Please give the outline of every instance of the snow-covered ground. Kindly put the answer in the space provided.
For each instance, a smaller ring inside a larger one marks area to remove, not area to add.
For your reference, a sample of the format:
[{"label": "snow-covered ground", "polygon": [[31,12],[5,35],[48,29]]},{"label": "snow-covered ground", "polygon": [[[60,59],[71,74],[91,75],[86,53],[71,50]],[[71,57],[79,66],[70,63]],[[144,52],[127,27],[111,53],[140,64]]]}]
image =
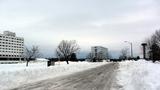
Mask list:
[{"label": "snow-covered ground", "polygon": [[89,69],[89,68],[93,68],[98,66],[106,64],[106,62],[102,63],[103,62],[99,63],[79,62],[70,62],[69,66],[68,64],[67,66],[66,62],[57,62],[56,61],[55,66],[47,67],[47,63],[45,62],[31,62],[30,64],[29,62],[29,67],[25,67],[26,63],[14,64],[0,64],[0,90],[12,88],[19,86],[23,84],[29,83],[33,82],[50,78],[54,78],[60,76],[71,74],[75,72],[77,72]]},{"label": "snow-covered ground", "polygon": [[[29,67],[25,67],[26,63],[14,64],[0,64],[0,90],[12,88],[19,86],[23,84],[34,82],[50,78],[55,78],[59,76],[67,75],[77,72],[85,70],[99,66],[106,64],[106,62],[104,63],[99,63],[79,62],[70,62],[69,66],[68,64],[67,66],[66,62],[60,62],[59,64],[57,61],[55,66],[47,67],[47,66],[46,62],[31,62],[33,63],[29,63]],[[160,63],[154,63],[142,60],[138,60],[140,61],[128,61],[120,62],[119,64],[119,68],[117,74],[117,82],[120,86],[118,90],[160,90]]]},{"label": "snow-covered ground", "polygon": [[155,63],[149,62],[142,60],[138,60],[140,61],[129,61],[121,62],[120,65],[119,71],[117,76],[118,82],[119,85],[123,87],[119,90],[160,90],[160,63]]}]

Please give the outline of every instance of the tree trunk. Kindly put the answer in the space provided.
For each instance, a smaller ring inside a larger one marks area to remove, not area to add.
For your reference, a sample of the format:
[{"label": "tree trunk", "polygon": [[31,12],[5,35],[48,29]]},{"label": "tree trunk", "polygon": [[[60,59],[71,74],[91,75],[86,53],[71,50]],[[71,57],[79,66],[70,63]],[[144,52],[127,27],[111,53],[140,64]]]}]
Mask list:
[{"label": "tree trunk", "polygon": [[68,65],[69,63],[69,57],[66,57],[65,59],[67,63]]},{"label": "tree trunk", "polygon": [[69,64],[69,62],[70,61],[66,60],[67,64]]},{"label": "tree trunk", "polygon": [[29,60],[27,60],[26,65],[27,68],[28,66]]}]

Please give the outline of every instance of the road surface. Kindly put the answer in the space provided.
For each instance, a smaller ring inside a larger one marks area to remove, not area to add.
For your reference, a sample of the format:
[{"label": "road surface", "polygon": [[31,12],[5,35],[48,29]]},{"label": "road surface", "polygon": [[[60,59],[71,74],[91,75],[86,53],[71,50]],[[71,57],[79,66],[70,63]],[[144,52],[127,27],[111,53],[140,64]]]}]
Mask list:
[{"label": "road surface", "polygon": [[12,89],[10,90],[119,90],[117,89],[121,87],[120,86],[116,84],[116,72],[118,68],[118,63],[112,63],[108,64],[95,68],[81,72],[80,72],[66,76],[50,79],[37,82],[24,85],[23,86]]}]

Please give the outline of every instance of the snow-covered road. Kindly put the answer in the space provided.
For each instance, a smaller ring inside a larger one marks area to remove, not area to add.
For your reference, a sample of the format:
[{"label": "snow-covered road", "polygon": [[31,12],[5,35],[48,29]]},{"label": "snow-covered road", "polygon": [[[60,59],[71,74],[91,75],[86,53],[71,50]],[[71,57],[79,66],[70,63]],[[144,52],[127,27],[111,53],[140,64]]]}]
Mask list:
[{"label": "snow-covered road", "polygon": [[85,62],[70,62],[69,66],[68,64],[67,66],[66,62],[57,62],[56,61],[55,66],[47,67],[47,64],[44,62],[30,62],[29,65],[29,67],[25,67],[25,63],[13,64],[0,64],[0,90],[7,90],[11,88],[13,88],[24,85],[24,84],[31,83],[39,81],[48,79],[49,78],[54,78],[62,76],[67,75],[78,72],[86,70],[97,67],[108,63],[106,62],[99,62],[95,63]]},{"label": "snow-covered road", "polygon": [[20,87],[12,89],[13,90],[110,90],[118,88],[116,85],[116,80],[115,75],[116,77],[116,72],[115,72],[118,68],[118,63],[109,63],[111,64],[106,64],[96,68],[92,68],[92,69],[81,72],[76,73],[68,76],[50,79],[45,80],[38,82],[24,85]]}]

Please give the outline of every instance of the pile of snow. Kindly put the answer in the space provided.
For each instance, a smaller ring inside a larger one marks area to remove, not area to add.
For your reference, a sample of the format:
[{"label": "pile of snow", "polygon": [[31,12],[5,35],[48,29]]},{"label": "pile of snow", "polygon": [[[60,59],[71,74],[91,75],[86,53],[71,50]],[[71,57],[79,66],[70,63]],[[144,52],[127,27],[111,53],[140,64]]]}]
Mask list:
[{"label": "pile of snow", "polygon": [[129,61],[121,62],[120,65],[119,71],[117,76],[118,84],[123,87],[122,88],[118,90],[160,90],[160,64],[158,63],[154,63],[142,60],[138,60],[140,61]]},{"label": "pile of snow", "polygon": [[68,64],[67,66],[66,62],[57,62],[56,61],[55,66],[49,67],[47,67],[47,63],[45,62],[34,62],[30,63],[29,62],[29,67],[25,67],[26,63],[16,64],[0,64],[0,88],[1,90],[5,89],[9,89],[12,88],[17,87],[24,84],[38,81],[50,78],[54,78],[60,76],[66,75],[77,72],[85,70],[96,67],[102,65],[107,64],[105,63],[98,63],[80,62],[70,62],[69,66]]}]

